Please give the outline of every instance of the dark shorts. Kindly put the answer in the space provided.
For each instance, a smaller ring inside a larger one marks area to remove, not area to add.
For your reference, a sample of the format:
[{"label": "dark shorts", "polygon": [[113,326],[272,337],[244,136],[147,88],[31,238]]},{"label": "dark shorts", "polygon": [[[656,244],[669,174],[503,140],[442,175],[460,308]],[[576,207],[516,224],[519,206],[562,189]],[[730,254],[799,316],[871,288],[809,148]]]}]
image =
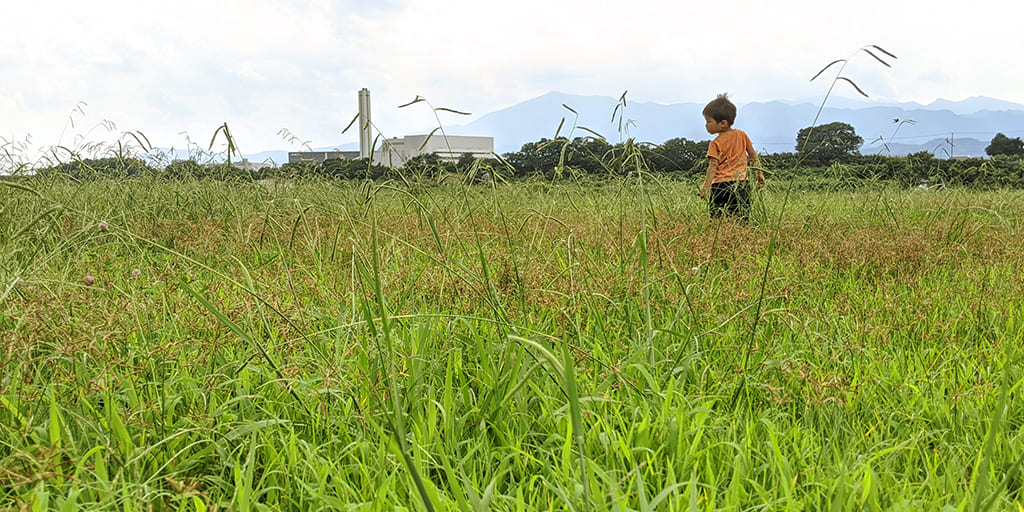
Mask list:
[{"label": "dark shorts", "polygon": [[712,183],[709,198],[709,208],[711,217],[716,218],[726,216],[736,217],[745,220],[749,219],[750,209],[750,188],[748,180],[741,180],[728,182]]}]

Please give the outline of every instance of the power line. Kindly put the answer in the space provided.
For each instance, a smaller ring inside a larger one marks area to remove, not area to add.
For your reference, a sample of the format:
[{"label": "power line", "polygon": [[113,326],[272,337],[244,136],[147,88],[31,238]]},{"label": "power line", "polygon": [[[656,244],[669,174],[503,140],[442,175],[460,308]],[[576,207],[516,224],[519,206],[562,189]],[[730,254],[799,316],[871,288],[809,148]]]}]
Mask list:
[{"label": "power line", "polygon": [[890,138],[895,139],[933,138],[954,136],[969,135],[975,135],[994,136],[998,133],[1002,133],[1005,135],[1009,135],[1019,133],[1024,133],[1024,132],[1018,130],[1016,131],[1000,131],[994,132],[990,131],[982,132],[962,132],[958,131],[930,134],[914,135],[896,136]]}]

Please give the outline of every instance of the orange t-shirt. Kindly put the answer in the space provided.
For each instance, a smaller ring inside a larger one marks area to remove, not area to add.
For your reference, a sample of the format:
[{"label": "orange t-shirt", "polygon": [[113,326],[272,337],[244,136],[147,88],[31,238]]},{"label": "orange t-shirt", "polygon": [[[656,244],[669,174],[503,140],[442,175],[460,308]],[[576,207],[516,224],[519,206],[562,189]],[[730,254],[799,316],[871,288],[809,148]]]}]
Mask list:
[{"label": "orange t-shirt", "polygon": [[712,183],[747,180],[746,171],[748,162],[746,149],[752,145],[752,141],[746,133],[738,129],[730,129],[729,131],[719,134],[709,145],[707,157],[715,159],[718,164]]}]

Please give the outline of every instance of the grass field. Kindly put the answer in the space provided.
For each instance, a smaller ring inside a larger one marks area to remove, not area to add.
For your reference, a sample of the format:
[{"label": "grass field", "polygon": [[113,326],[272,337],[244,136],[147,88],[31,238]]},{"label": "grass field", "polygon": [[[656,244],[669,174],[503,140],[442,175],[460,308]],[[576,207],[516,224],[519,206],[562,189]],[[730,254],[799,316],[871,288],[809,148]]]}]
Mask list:
[{"label": "grass field", "polygon": [[135,180],[0,182],[0,508],[19,510],[774,510],[1023,510],[1021,463],[1024,453],[1024,349],[1024,191],[878,189],[806,193],[775,182],[760,198],[759,218],[750,225],[709,222],[694,183],[635,179],[591,184],[517,183],[483,187],[407,187],[316,182],[242,183]]}]

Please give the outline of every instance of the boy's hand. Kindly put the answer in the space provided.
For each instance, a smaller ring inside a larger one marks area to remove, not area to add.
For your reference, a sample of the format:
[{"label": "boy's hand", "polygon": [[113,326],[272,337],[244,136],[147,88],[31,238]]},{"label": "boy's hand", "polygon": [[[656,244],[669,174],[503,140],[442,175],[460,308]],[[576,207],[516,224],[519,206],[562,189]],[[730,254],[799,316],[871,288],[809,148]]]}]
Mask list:
[{"label": "boy's hand", "polygon": [[709,188],[710,187],[702,186],[698,192],[699,196],[703,199],[707,199],[708,197],[709,192]]},{"label": "boy's hand", "polygon": [[764,188],[766,184],[765,178],[763,174],[759,172],[757,175],[757,180],[759,188]]}]

